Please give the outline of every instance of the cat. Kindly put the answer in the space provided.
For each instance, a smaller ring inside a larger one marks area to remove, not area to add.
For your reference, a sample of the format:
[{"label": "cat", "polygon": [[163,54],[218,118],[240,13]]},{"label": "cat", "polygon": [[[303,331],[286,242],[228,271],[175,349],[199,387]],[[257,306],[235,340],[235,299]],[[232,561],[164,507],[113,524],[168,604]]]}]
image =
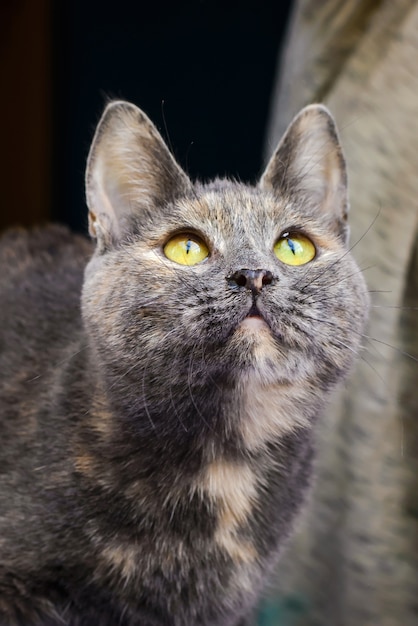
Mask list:
[{"label": "cat", "polygon": [[256,187],[226,180],[193,184],[174,159],[150,119],[133,104],[117,100],[108,104],[96,130],[87,163],[86,188],[91,242],[61,226],[5,232],[0,242],[0,360],[2,375],[0,382],[0,623],[4,626],[169,626],[242,626],[253,623],[256,604],[291,531],[312,482],[315,426],[336,385],[345,378],[359,350],[368,311],[368,294],[365,282],[348,249],[346,168],[334,121],[327,108],[314,104],[300,111],[287,130]]}]

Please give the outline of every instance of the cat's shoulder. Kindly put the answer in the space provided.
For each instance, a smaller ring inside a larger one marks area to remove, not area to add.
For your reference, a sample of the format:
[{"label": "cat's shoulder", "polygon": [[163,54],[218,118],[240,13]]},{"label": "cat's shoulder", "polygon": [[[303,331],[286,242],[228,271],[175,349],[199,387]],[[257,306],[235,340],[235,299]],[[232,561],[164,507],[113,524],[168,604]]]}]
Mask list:
[{"label": "cat's shoulder", "polygon": [[0,237],[0,290],[27,284],[28,290],[39,289],[51,289],[81,285],[84,268],[93,251],[92,244],[86,237],[71,232],[67,227],[60,225],[48,225],[31,229],[15,228],[5,231]]},{"label": "cat's shoulder", "polygon": [[85,267],[92,254],[92,243],[85,237],[73,233],[67,228],[58,224],[30,229],[14,228],[3,233],[0,237],[0,299],[2,303],[0,319],[4,327],[2,332],[7,332],[7,328],[20,324],[29,329],[33,324],[38,328],[40,319],[44,328],[56,323],[64,324],[66,319],[72,312],[78,310]]}]

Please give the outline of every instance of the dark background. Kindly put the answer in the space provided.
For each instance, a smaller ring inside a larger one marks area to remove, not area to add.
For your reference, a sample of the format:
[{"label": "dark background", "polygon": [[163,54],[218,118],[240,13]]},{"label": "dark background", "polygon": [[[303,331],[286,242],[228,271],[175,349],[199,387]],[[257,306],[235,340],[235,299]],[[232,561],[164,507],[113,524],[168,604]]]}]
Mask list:
[{"label": "dark background", "polygon": [[83,230],[86,223],[84,192],[84,166],[95,125],[108,98],[126,98],[145,110],[171,145],[177,159],[193,178],[207,179],[219,175],[228,175],[254,182],[262,168],[262,148],[276,63],[291,1],[223,3],[214,1],[175,2],[74,0],[70,2],[47,0],[0,0],[0,69],[4,91],[0,100],[2,126],[1,167],[3,196],[0,227],[16,224],[30,225],[51,219],[67,223],[74,229]]}]

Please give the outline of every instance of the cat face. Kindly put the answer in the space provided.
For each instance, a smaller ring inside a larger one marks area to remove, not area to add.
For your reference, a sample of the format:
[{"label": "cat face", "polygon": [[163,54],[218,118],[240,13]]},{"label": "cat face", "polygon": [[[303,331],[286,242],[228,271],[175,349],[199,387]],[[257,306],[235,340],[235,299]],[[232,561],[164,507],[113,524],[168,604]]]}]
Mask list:
[{"label": "cat face", "polygon": [[[294,415],[294,423],[307,423],[320,393],[332,387],[347,371],[358,348],[368,306],[367,293],[362,276],[347,250],[347,204],[345,167],[332,118],[322,106],[308,107],[295,119],[285,135],[257,187],[219,180],[208,185],[192,184],[173,159],[146,115],[128,103],[110,104],[99,125],[90,155],[87,173],[87,195],[90,211],[90,232],[97,240],[97,250],[87,269],[83,295],[83,315],[90,339],[110,388],[138,411],[146,409],[153,423],[170,403],[171,409],[188,416],[187,403],[211,421],[211,412],[222,412],[221,402],[238,406],[272,402]],[[296,415],[294,407],[297,402],[307,407]]]}]

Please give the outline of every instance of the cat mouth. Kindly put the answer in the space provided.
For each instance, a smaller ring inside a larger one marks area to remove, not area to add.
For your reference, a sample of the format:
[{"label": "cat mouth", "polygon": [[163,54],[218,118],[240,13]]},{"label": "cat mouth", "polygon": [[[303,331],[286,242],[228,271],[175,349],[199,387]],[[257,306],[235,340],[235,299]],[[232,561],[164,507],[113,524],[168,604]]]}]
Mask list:
[{"label": "cat mouth", "polygon": [[254,330],[266,329],[270,329],[270,325],[263,314],[260,310],[255,302],[253,302],[252,306],[240,324],[239,323],[240,328],[246,328]]},{"label": "cat mouth", "polygon": [[246,318],[255,318],[260,317],[258,318],[264,319],[264,318],[257,305],[255,304],[257,303],[253,303],[249,311],[246,316]]}]

